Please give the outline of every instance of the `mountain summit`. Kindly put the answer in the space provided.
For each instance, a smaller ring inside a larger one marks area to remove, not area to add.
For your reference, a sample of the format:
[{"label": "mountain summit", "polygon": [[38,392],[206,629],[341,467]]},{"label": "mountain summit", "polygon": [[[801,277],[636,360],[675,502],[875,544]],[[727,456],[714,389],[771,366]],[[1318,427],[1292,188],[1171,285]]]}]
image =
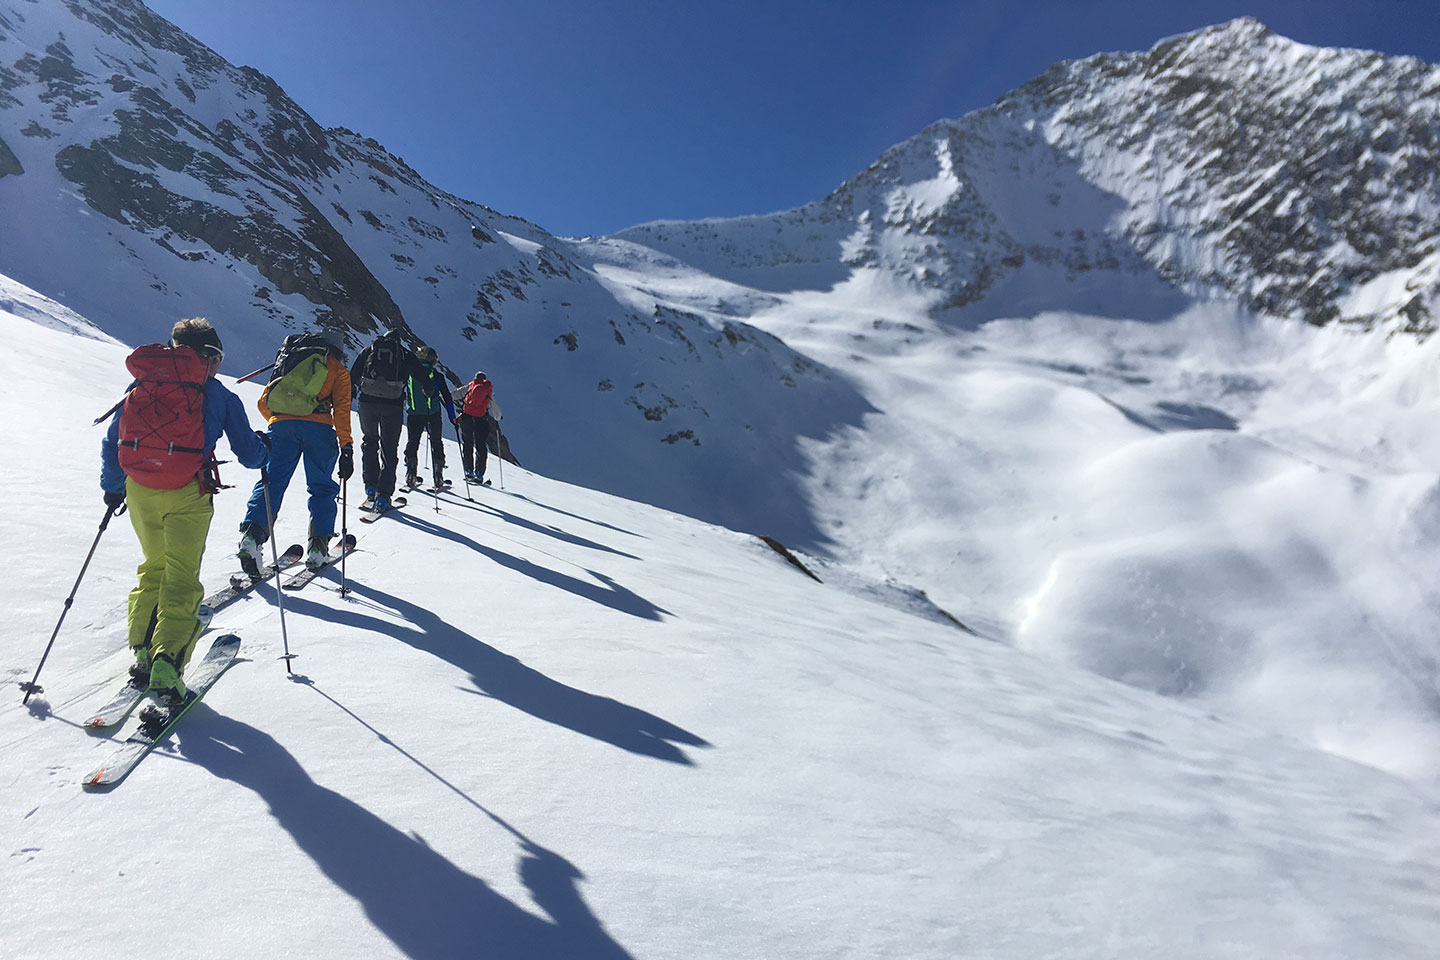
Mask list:
[{"label": "mountain summit", "polygon": [[1434,328],[1440,284],[1436,223],[1440,221],[1440,68],[1413,59],[1305,46],[1278,36],[1251,18],[1162,41],[1147,53],[1103,54],[1059,65],[983,110],[935,124],[888,152],[825,199],[788,213],[695,224],[656,223],[619,234],[743,282],[781,290],[808,283],[822,288],[868,266],[888,271],[930,295],[933,315],[963,322],[1033,313],[1037,306],[1088,310],[1141,293],[1157,315],[1169,315],[1184,298],[1232,298],[1249,309],[1321,325],[1334,321],[1427,333]]}]

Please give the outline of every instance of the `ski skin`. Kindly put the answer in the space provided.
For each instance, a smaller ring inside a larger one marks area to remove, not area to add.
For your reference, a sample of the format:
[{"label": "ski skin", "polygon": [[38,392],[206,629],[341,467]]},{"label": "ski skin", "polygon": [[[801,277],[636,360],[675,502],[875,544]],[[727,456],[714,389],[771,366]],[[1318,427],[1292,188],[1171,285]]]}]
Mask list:
[{"label": "ski skin", "polygon": [[[203,602],[215,611],[247,593],[260,583],[274,575],[277,568],[272,562],[263,569],[261,578],[257,580],[244,573],[231,576],[229,585],[209,597]],[[290,546],[279,558],[279,569],[282,571],[300,561],[305,553],[303,546],[297,543]]]},{"label": "ski skin", "polygon": [[378,512],[371,511],[363,513],[360,517],[361,523],[372,523],[387,513],[405,506],[408,501],[403,497],[395,497],[391,502],[391,506],[388,511]]},{"label": "ski skin", "polygon": [[[138,686],[132,681],[127,681],[116,695],[81,725],[88,729],[104,729],[124,721],[146,695],[147,688]],[[209,607],[211,618],[220,608],[237,599],[274,574],[276,568],[273,563],[265,567],[265,576],[259,581],[254,581],[243,575],[232,575],[230,585],[206,598],[202,603],[202,608]],[[280,557],[280,571],[284,570],[300,561],[304,554],[304,548],[299,544],[293,544]],[[207,618],[202,625],[202,631],[209,625]]]},{"label": "ski skin", "polygon": [[[110,701],[81,725],[88,729],[102,729],[116,725],[126,719],[148,692],[148,686],[138,686],[131,678]],[[207,629],[214,616],[214,610],[202,602],[199,616],[200,624],[197,637]]]},{"label": "ski skin", "polygon": [[340,549],[324,563],[312,569],[308,567],[283,583],[283,589],[292,591],[301,589],[322,572],[336,563],[344,556],[356,548],[356,537],[352,534],[347,534],[340,544]]},{"label": "ski skin", "polygon": [[120,747],[114,754],[82,780],[82,786],[88,789],[104,789],[113,787],[123,780],[145,756],[149,754],[194,704],[198,702],[236,659],[241,639],[233,634],[226,634],[216,639],[203,659],[190,683],[186,698],[179,705],[168,708],[157,707],[143,711],[141,725]]}]

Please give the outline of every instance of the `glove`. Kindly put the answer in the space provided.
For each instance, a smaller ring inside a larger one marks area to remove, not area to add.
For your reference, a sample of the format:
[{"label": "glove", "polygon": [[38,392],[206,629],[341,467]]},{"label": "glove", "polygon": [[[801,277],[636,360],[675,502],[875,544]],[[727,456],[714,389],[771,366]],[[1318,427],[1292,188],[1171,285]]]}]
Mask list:
[{"label": "glove", "polygon": [[105,505],[112,510],[117,509],[125,502],[126,497],[126,493],[123,489],[117,492],[102,491]]},{"label": "glove", "polygon": [[353,444],[347,444],[341,449],[338,464],[338,476],[342,481],[346,480],[352,476],[354,471]]},{"label": "glove", "polygon": [[255,435],[265,447],[267,451],[271,449],[271,441],[267,432],[256,430]]},{"label": "glove", "polygon": [[453,427],[458,425],[458,416],[450,418],[450,421]]}]

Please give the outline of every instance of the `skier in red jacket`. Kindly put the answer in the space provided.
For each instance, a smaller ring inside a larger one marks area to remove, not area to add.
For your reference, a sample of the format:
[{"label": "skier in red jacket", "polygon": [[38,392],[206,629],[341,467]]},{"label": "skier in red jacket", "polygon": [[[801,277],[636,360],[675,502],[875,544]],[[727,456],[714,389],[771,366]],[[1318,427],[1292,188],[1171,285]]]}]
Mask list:
[{"label": "skier in red jacket", "polygon": [[476,373],[472,381],[456,392],[456,400],[462,400],[462,408],[457,420],[461,435],[462,459],[466,482],[473,484],[482,484],[487,460],[487,447],[488,433],[500,415],[498,403],[494,400],[493,385],[482,371]]}]

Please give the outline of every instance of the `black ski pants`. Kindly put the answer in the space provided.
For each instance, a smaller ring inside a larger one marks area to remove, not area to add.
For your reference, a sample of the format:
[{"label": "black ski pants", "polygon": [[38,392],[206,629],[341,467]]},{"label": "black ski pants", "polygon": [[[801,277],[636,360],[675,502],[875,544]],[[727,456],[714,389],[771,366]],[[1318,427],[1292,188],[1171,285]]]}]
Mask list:
[{"label": "black ski pants", "polygon": [[404,409],[399,401],[372,401],[362,395],[358,404],[358,414],[362,435],[362,480],[367,488],[373,487],[377,495],[389,498],[393,496],[396,484],[400,435],[404,422]]},{"label": "black ski pants", "polygon": [[487,462],[487,436],[491,420],[461,413],[458,421],[461,437],[462,464],[467,475],[472,473],[483,477]]},{"label": "black ski pants", "polygon": [[408,476],[417,474],[419,448],[424,436],[428,431],[433,465],[432,483],[437,484],[442,480],[445,461],[442,428],[444,422],[440,411],[430,414],[411,413],[408,418],[407,439],[404,459]]}]

